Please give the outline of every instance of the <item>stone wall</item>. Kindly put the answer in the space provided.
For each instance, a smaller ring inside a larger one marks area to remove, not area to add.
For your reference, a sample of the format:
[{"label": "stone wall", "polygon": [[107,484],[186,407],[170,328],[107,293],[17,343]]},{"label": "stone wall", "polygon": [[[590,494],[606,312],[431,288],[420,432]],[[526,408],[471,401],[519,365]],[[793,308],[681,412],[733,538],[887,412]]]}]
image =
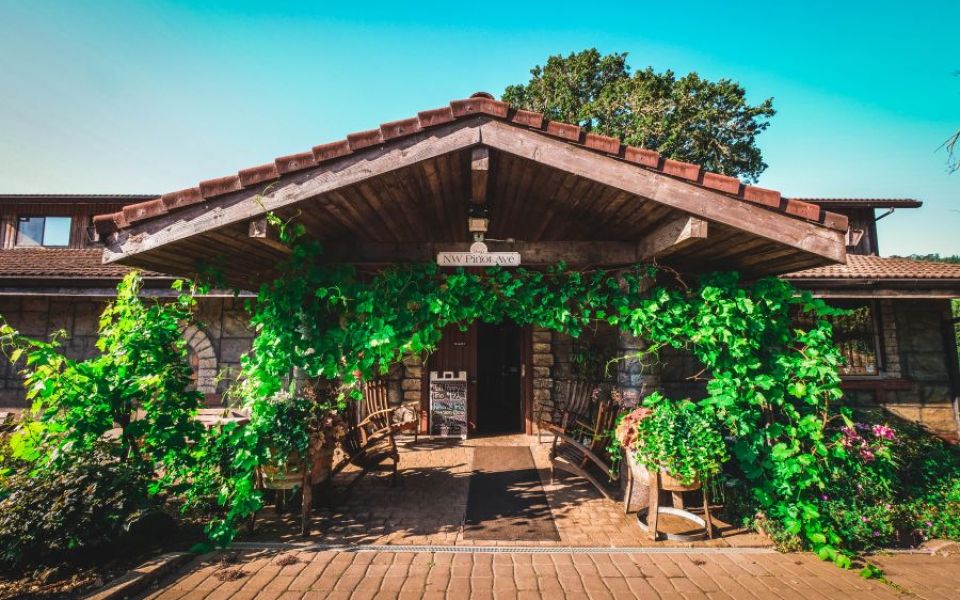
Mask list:
[{"label": "stone wall", "polygon": [[920,422],[927,429],[954,440],[958,439],[958,426],[951,374],[952,365],[947,361],[957,361],[956,348],[944,334],[944,323],[952,317],[948,300],[911,300],[892,302],[892,309],[898,352],[887,358],[888,364],[895,365],[902,376],[910,384],[906,389],[887,390],[877,401],[888,410],[904,418]]},{"label": "stone wall", "polygon": [[[248,325],[247,315],[243,308],[245,300],[232,298],[201,298],[198,309],[199,327],[190,328],[185,333],[191,348],[197,355],[195,362],[198,378],[198,389],[205,393],[208,404],[220,403],[220,396],[239,371],[240,357],[250,346],[254,334]],[[43,339],[56,330],[63,329],[69,334],[64,343],[65,354],[72,359],[89,358],[97,353],[96,345],[98,321],[107,300],[72,297],[9,297],[0,297],[0,314],[12,326],[27,336]],[[0,408],[22,408],[26,406],[24,390],[16,368],[0,356]]]}]

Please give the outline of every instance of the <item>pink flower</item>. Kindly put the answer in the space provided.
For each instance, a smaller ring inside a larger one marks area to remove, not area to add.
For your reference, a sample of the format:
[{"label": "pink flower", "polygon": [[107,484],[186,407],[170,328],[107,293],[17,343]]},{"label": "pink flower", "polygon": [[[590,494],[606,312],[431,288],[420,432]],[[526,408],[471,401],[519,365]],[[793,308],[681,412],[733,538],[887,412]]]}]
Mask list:
[{"label": "pink flower", "polygon": [[893,440],[896,438],[895,431],[891,428],[885,425],[875,424],[872,428],[872,432],[875,437],[889,440]]},{"label": "pink flower", "polygon": [[623,447],[629,449],[633,447],[636,441],[637,433],[637,424],[652,413],[651,409],[643,407],[638,407],[623,417],[615,432],[615,436]]}]

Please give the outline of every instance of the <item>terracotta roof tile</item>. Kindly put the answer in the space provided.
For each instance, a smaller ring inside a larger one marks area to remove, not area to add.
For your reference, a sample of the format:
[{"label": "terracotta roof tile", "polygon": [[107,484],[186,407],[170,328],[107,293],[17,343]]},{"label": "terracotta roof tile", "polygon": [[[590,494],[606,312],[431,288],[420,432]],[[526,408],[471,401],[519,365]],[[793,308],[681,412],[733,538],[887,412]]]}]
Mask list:
[{"label": "terracotta roof tile", "polygon": [[380,128],[383,140],[388,140],[416,133],[422,130],[418,117],[394,121],[389,123],[381,124]]},{"label": "terracotta roof tile", "polygon": [[705,187],[729,194],[734,195],[739,194],[742,184],[737,178],[709,172],[705,172],[701,183]]},{"label": "terracotta roof tile", "polygon": [[694,164],[670,159],[665,159],[662,169],[664,173],[692,181],[696,181],[699,179],[700,167]]},{"label": "terracotta roof tile", "polygon": [[793,199],[786,199],[785,213],[801,217],[810,220],[818,220],[820,217],[820,207],[814,204]]},{"label": "terracotta roof tile", "polygon": [[748,201],[779,209],[780,205],[781,196],[780,192],[746,184],[743,191],[743,198]]},{"label": "terracotta roof tile", "polygon": [[289,155],[275,159],[276,169],[281,175],[317,166],[317,162],[312,151],[303,152]]},{"label": "terracotta roof tile", "polygon": [[[48,248],[17,248],[0,250],[0,279],[119,279],[133,269],[116,263],[102,264],[103,250],[98,248],[80,249]],[[169,278],[169,276],[150,271],[143,271],[144,276],[150,278]]]},{"label": "terracotta roof tile", "polygon": [[619,139],[592,133],[586,133],[584,141],[584,145],[589,148],[611,154],[619,154],[621,143]]},{"label": "terracotta roof tile", "polygon": [[658,152],[647,149],[628,146],[625,151],[625,160],[656,169],[660,168],[661,158]]},{"label": "terracotta roof tile", "polygon": [[522,125],[536,129],[540,129],[543,127],[544,119],[544,114],[518,109],[515,110],[510,118],[510,121]]},{"label": "terracotta roof tile", "polygon": [[348,155],[352,152],[348,140],[342,140],[334,142],[315,146],[312,149],[315,159],[318,163]]},{"label": "terracotta roof tile", "polygon": [[839,264],[817,267],[783,275],[784,278],[798,280],[821,279],[880,279],[889,280],[944,279],[960,279],[960,264],[956,264],[917,260],[897,257],[882,257],[847,254],[847,264]]},{"label": "terracotta roof tile", "polygon": [[203,198],[205,199],[222,195],[243,189],[238,175],[230,175],[223,177],[207,180],[200,182],[198,187]]},{"label": "terracotta roof tile", "polygon": [[199,187],[194,187],[164,194],[160,197],[162,201],[169,210],[176,209],[204,201]]},{"label": "terracotta roof tile", "polygon": [[275,162],[241,170],[238,174],[242,187],[247,187],[279,178],[280,174],[277,166]]},{"label": "terracotta roof tile", "polygon": [[349,134],[348,133],[347,138],[351,151],[357,151],[367,147],[379,144],[383,142],[382,131],[378,128]]},{"label": "terracotta roof tile", "polygon": [[451,107],[447,106],[441,108],[418,112],[418,119],[423,128],[453,122],[456,118]]},{"label": "terracotta roof tile", "polygon": [[579,143],[581,135],[581,126],[555,121],[551,121],[547,123],[546,132],[560,138]]},{"label": "terracotta roof tile", "polygon": [[[546,120],[540,113],[515,109],[485,93],[478,93],[469,98],[452,101],[448,106],[419,112],[416,117],[386,123],[375,129],[347,134],[346,139],[314,146],[311,151],[280,157],[272,164],[242,170],[239,174],[201,182],[198,187],[165,194],[161,197],[162,205],[168,212],[206,199],[263,183],[293,171],[310,168],[392,140],[414,134],[425,129],[481,114],[508,121],[519,127],[528,127],[605,154],[615,160],[621,156],[623,160],[670,175],[730,196],[843,231],[847,229],[846,218],[820,210],[819,203],[829,204],[829,199],[809,202],[794,198],[782,203],[780,192],[742,184],[735,178],[703,171],[698,165],[663,158],[654,150],[624,146],[614,138],[586,132],[578,125]],[[129,226],[129,219],[120,214],[95,220],[97,231],[106,236]],[[149,212],[131,208],[125,214],[137,220],[149,218]]]}]

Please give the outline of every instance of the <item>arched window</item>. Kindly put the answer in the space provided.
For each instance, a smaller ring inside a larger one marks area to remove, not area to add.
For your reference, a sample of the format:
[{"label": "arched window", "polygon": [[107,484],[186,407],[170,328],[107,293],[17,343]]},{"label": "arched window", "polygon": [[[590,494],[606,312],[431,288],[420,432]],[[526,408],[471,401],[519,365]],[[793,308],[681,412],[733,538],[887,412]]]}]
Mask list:
[{"label": "arched window", "polygon": [[196,389],[205,395],[216,393],[216,378],[218,363],[216,352],[207,334],[195,325],[190,325],[184,331],[184,338],[187,339],[190,365],[193,370]]}]

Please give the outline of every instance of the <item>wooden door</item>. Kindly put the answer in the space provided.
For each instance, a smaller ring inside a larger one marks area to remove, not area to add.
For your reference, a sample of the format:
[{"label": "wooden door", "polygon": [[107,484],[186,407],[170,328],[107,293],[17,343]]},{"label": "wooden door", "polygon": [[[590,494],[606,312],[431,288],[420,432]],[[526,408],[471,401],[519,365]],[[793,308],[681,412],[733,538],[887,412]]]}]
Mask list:
[{"label": "wooden door", "polygon": [[522,379],[522,351],[521,347],[522,329],[512,321],[493,324],[479,324],[477,338],[478,342],[477,359],[478,370],[477,429],[479,433],[488,434],[519,433],[525,430],[524,421]]},{"label": "wooden door", "polygon": [[429,379],[430,371],[466,371],[468,384],[467,390],[468,398],[468,432],[474,432],[476,428],[476,405],[477,383],[476,355],[477,345],[477,326],[473,324],[463,331],[456,325],[449,326],[444,329],[437,348],[427,359],[423,369],[422,379],[421,406],[422,410],[421,429],[422,433],[428,433],[429,413]]}]

